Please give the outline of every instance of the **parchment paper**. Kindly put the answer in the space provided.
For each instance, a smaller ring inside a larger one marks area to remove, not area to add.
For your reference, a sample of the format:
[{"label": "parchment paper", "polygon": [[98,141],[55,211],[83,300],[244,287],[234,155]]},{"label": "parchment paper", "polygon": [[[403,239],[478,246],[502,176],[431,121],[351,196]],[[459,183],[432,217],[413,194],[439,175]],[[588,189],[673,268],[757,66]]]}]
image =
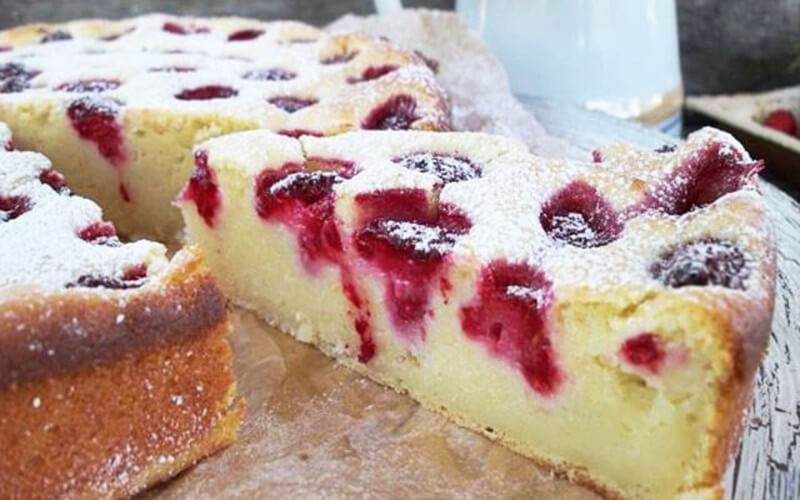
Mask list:
[{"label": "parchment paper", "polygon": [[[268,326],[253,313],[234,308],[232,341],[236,355],[236,370],[240,392],[248,401],[248,410],[238,442],[143,496],[147,498],[435,498],[525,498],[576,499],[595,498],[592,493],[539,469],[530,461],[419,406],[413,400],[371,382],[340,366],[313,348],[300,343]],[[391,20],[347,16],[335,22],[330,29],[366,32],[384,36],[437,60],[440,65],[439,79],[451,96],[456,128],[464,130],[478,130],[519,138],[538,154],[559,156],[569,150],[565,143],[549,137],[535,119],[511,96],[505,73],[483,42],[469,34],[454,14],[414,10],[393,16]]]}]

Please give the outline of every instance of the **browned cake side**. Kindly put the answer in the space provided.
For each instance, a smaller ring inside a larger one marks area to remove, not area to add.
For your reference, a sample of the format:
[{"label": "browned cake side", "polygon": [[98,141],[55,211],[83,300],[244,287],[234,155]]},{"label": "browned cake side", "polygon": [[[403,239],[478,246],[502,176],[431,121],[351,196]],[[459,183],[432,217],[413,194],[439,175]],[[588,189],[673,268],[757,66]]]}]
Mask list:
[{"label": "browned cake side", "polygon": [[31,498],[121,496],[132,494],[174,474],[234,440],[244,411],[244,401],[236,399],[231,350],[226,338],[229,329],[225,300],[197,254],[189,253],[175,259],[170,272],[162,279],[163,287],[148,287],[122,302],[118,293],[66,292],[57,297],[21,296],[0,304],[0,450],[0,498]]}]

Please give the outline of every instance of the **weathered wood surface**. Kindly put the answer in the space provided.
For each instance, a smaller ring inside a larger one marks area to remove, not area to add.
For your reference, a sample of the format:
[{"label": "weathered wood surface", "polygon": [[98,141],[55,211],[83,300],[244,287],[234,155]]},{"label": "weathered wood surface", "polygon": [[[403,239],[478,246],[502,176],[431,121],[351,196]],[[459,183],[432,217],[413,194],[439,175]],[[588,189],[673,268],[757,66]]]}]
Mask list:
[{"label": "weathered wood surface", "polygon": [[[776,304],[770,345],[757,377],[754,398],[746,423],[741,448],[728,471],[726,486],[728,497],[734,500],[769,499],[800,499],[800,381],[800,203],[773,182],[763,181],[762,188],[767,200],[776,237],[778,269]],[[620,140],[648,148],[655,148],[674,139],[651,130],[567,105],[543,100],[531,100],[526,104],[550,133],[588,152],[604,142]]]}]

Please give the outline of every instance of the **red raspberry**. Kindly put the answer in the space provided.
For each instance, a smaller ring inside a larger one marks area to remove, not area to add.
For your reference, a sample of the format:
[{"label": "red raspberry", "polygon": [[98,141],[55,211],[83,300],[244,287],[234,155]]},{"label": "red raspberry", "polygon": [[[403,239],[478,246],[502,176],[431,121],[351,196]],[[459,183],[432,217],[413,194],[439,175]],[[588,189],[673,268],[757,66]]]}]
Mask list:
[{"label": "red raspberry", "polygon": [[763,124],[766,126],[790,135],[798,136],[798,130],[796,121],[794,116],[790,111],[783,109],[779,109],[771,112],[764,121]]}]

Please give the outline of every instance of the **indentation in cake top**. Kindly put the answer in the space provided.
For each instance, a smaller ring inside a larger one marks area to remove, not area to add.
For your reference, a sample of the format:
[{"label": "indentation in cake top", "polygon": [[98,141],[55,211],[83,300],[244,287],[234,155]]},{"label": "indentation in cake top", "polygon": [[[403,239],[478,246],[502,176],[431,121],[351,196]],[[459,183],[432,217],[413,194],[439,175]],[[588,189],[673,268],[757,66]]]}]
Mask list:
[{"label": "indentation in cake top", "polygon": [[[390,128],[412,128],[417,120],[426,127],[445,128],[450,125],[445,98],[429,68],[414,55],[395,48],[386,42],[357,35],[332,35],[303,24],[283,21],[266,23],[253,20],[175,17],[154,14],[117,22],[95,23],[79,21],[52,27],[52,33],[60,31],[71,36],[56,43],[41,44],[28,38],[20,30],[0,32],[0,45],[7,43],[14,49],[0,53],[0,92],[22,99],[22,92],[31,98],[58,90],[69,92],[100,92],[124,104],[123,114],[127,109],[191,110],[224,113],[253,121],[271,129],[276,128],[275,105],[290,113],[317,102],[323,105],[318,113],[324,115],[326,122],[323,132],[333,133],[350,128],[357,128],[370,112],[382,115],[367,122],[370,126]],[[296,117],[286,130],[318,130],[318,119]],[[394,95],[405,96],[386,107],[382,105]],[[342,113],[335,111],[344,105],[354,112]],[[353,79],[364,81],[356,88],[348,82]],[[392,72],[392,79],[380,78]],[[275,82],[284,82],[279,88]]]},{"label": "indentation in cake top", "polygon": [[583,181],[573,181],[546,201],[542,207],[540,215],[540,222],[546,233],[555,241],[581,248],[590,248],[603,246],[617,239],[623,228],[623,222],[620,216],[609,204],[595,188]]},{"label": "indentation in cake top", "polygon": [[142,286],[150,281],[149,277],[166,267],[165,248],[160,244],[144,241],[127,244],[119,242],[112,224],[102,221],[100,208],[91,201],[72,195],[59,174],[52,170],[49,161],[37,153],[11,151],[0,153],[0,294],[12,287],[52,292],[65,288],[87,288],[125,289]]}]

